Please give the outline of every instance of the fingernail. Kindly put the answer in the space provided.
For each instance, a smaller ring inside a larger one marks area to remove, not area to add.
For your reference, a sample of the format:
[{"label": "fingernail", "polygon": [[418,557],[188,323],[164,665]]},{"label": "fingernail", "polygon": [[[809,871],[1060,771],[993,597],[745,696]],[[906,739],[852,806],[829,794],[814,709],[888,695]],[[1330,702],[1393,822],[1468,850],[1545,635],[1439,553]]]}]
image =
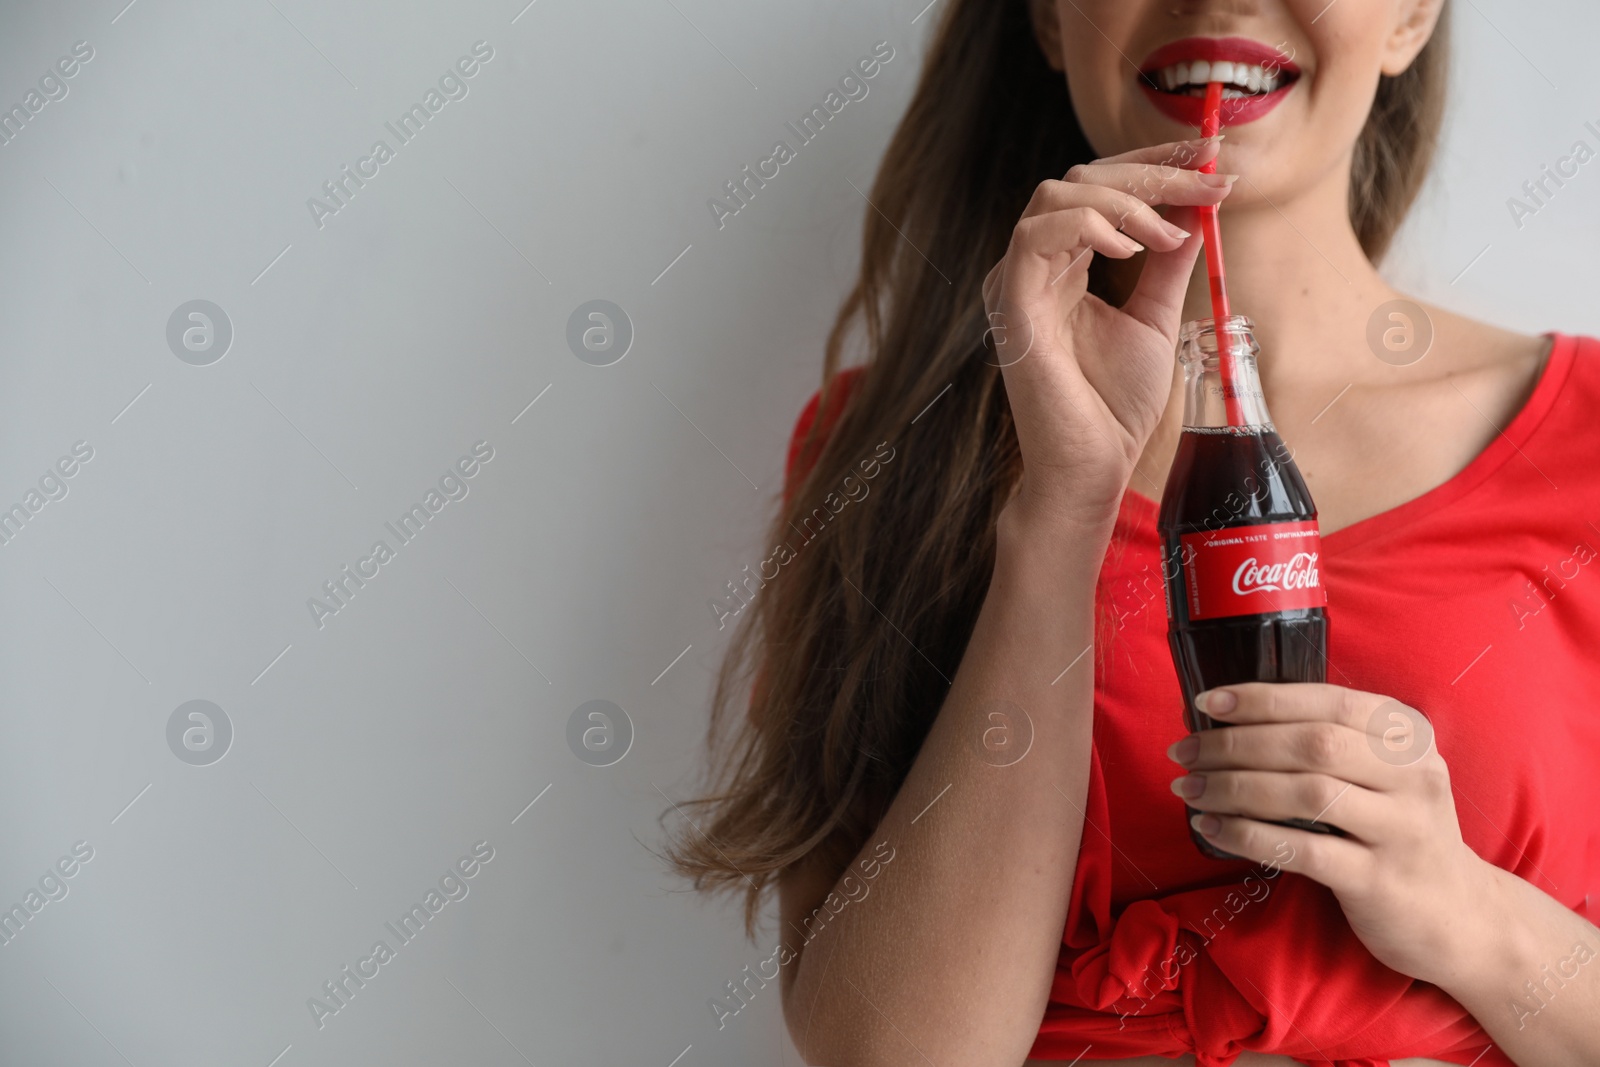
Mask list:
[{"label": "fingernail", "polygon": [[1206,785],[1206,778],[1204,774],[1192,774],[1172,780],[1171,789],[1176,795],[1188,799],[1194,799],[1199,797],[1204,793]]},{"label": "fingernail", "polygon": [[1197,709],[1208,714],[1227,714],[1236,708],[1238,701],[1236,694],[1228,689],[1217,689],[1205,691],[1196,695],[1194,703]]},{"label": "fingernail", "polygon": [[1213,174],[1199,173],[1199,178],[1202,183],[1212,187],[1223,188],[1230,187],[1237,179],[1239,175],[1227,174]]},{"label": "fingernail", "polygon": [[1201,813],[1192,817],[1190,821],[1192,827],[1203,836],[1213,836],[1221,830],[1221,824],[1219,818],[1209,813]]},{"label": "fingernail", "polygon": [[1166,233],[1176,239],[1186,239],[1191,236],[1190,232],[1162,219],[1162,225]]},{"label": "fingernail", "polygon": [[1167,752],[1170,759],[1185,766],[1193,762],[1197,756],[1200,745],[1200,739],[1195,735],[1191,734],[1181,739],[1170,746]]}]

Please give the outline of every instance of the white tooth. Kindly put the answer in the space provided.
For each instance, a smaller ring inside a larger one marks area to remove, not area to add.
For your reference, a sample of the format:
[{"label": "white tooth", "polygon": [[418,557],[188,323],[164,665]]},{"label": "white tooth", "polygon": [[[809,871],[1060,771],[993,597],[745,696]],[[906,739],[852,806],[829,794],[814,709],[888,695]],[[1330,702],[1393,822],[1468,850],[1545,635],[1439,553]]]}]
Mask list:
[{"label": "white tooth", "polygon": [[1181,62],[1174,65],[1171,69],[1173,73],[1174,87],[1182,86],[1189,82],[1190,67],[1189,63]]},{"label": "white tooth", "polygon": [[1233,99],[1245,97],[1246,93],[1242,90],[1230,85],[1223,90],[1221,95],[1223,99]]},{"label": "white tooth", "polygon": [[1262,87],[1262,92],[1269,93],[1276,90],[1280,84],[1280,76],[1276,74],[1269,74],[1263,70]]},{"label": "white tooth", "polygon": [[1162,88],[1168,91],[1175,89],[1177,85],[1175,71],[1171,66],[1160,70],[1160,83]]},{"label": "white tooth", "polygon": [[1250,71],[1255,68],[1242,64],[1235,64],[1235,72],[1233,83],[1242,89],[1248,89]]},{"label": "white tooth", "polygon": [[1234,76],[1235,64],[1228,61],[1216,61],[1211,66],[1208,81],[1217,81],[1226,84],[1233,82]]},{"label": "white tooth", "polygon": [[1207,61],[1202,60],[1193,62],[1190,68],[1188,80],[1189,84],[1198,84],[1203,85],[1212,80],[1212,65]]},{"label": "white tooth", "polygon": [[1252,66],[1247,69],[1247,87],[1252,93],[1256,93],[1262,90],[1265,72],[1260,66]]}]

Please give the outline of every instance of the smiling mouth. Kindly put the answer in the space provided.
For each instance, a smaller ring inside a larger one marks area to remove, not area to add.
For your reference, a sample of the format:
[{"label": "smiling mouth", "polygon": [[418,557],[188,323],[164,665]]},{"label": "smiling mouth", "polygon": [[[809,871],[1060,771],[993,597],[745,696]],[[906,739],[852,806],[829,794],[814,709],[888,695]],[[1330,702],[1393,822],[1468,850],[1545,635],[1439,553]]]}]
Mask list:
[{"label": "smiling mouth", "polygon": [[1157,92],[1178,96],[1204,97],[1208,82],[1215,81],[1223,83],[1223,99],[1240,99],[1265,96],[1289,86],[1299,77],[1297,72],[1280,67],[1221,60],[1213,62],[1202,59],[1191,62],[1179,62],[1141,73],[1141,80],[1146,87]]},{"label": "smiling mouth", "polygon": [[1166,117],[1187,126],[1202,126],[1205,91],[1210,82],[1223,84],[1220,121],[1226,127],[1262,120],[1288,98],[1303,72],[1288,54],[1248,37],[1189,37],[1160,46],[1146,58],[1140,68],[1137,80],[1147,99]]}]

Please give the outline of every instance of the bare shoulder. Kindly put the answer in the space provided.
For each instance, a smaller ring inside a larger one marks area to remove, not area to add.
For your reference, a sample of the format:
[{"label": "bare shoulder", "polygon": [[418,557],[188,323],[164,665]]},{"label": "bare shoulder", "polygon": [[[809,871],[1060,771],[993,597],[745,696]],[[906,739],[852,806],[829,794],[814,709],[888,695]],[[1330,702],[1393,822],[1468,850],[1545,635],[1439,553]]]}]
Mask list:
[{"label": "bare shoulder", "polygon": [[1460,394],[1497,426],[1503,426],[1524,405],[1540,378],[1552,348],[1551,336],[1521,333],[1432,306],[1425,306],[1433,328],[1433,342],[1425,357],[1412,366],[1398,369],[1414,383],[1423,386],[1434,385]]},{"label": "bare shoulder", "polygon": [[1432,375],[1470,376],[1483,375],[1504,380],[1537,379],[1551,348],[1549,335],[1526,334],[1470,318],[1441,308],[1424,305],[1433,328],[1433,341],[1427,360],[1419,361],[1418,368],[1425,362],[1433,362]]},{"label": "bare shoulder", "polygon": [[1297,462],[1317,501],[1324,535],[1397,507],[1441,485],[1468,467],[1523,410],[1539,380],[1550,350],[1549,337],[1522,334],[1472,320],[1443,309],[1427,307],[1432,341],[1416,359],[1374,360],[1364,364],[1363,378],[1345,401],[1303,423],[1295,423]]}]

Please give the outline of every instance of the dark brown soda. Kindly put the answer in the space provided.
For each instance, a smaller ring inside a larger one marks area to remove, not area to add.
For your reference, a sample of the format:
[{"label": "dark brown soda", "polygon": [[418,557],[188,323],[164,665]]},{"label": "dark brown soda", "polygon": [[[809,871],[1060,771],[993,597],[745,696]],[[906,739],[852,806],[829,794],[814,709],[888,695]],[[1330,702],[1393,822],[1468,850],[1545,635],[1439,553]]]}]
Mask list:
[{"label": "dark brown soda", "polygon": [[[1184,724],[1190,732],[1229,726],[1193,709],[1195,694],[1225,684],[1252,681],[1281,682],[1324,682],[1326,669],[1327,619],[1322,607],[1196,621],[1189,619],[1181,568],[1182,535],[1252,525],[1316,520],[1316,510],[1302,477],[1277,433],[1267,425],[1233,428],[1185,427],[1167,481],[1158,518],[1166,583],[1170,645],[1184,700]],[[1239,858],[1212,846],[1190,827],[1190,835],[1201,852],[1218,860]],[[1343,833],[1330,825],[1295,818],[1281,824],[1314,831]],[[1198,813],[1186,805],[1188,817]]]}]

